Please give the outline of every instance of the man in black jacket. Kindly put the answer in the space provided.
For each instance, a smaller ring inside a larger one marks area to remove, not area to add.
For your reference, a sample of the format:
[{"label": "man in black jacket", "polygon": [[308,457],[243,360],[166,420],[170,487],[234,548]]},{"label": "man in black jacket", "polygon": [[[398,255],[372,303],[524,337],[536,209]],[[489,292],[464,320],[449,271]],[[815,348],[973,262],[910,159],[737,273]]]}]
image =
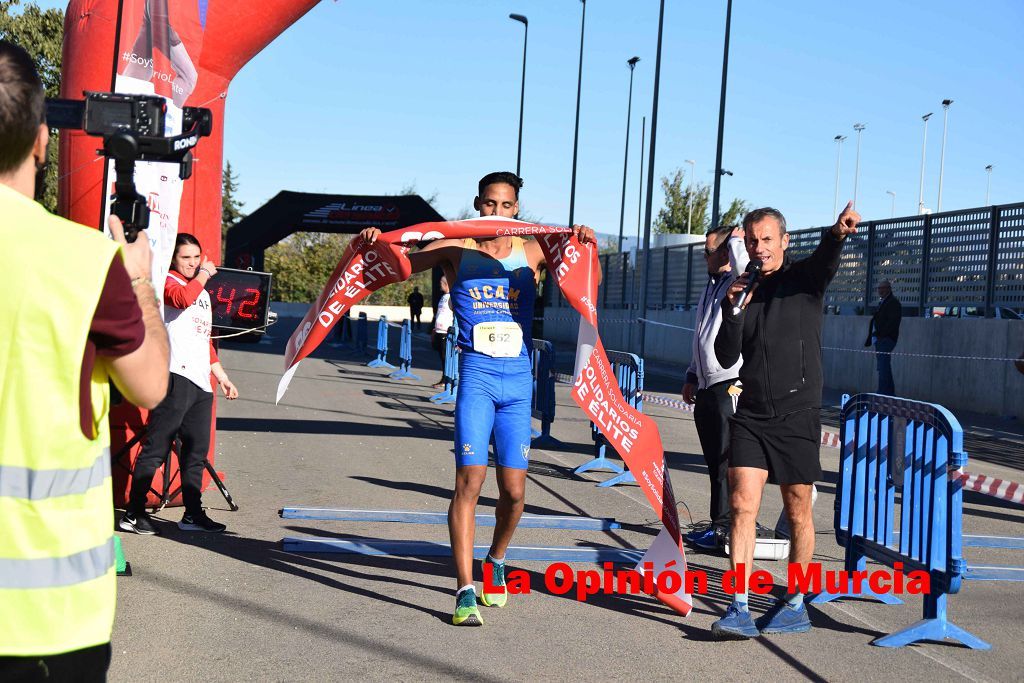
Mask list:
[{"label": "man in black jacket", "polygon": [[[729,478],[732,511],[731,558],[732,568],[742,571],[749,582],[756,538],[755,523],[765,482],[779,483],[791,531],[790,564],[799,564],[805,573],[814,551],[814,530],[811,504],[812,484],[820,478],[820,413],[822,386],[821,337],[824,294],[838,268],[843,241],[856,231],[860,217],[849,203],[811,256],[793,263],[786,253],[789,242],[784,215],[772,208],[757,209],[744,217],[745,243],[750,256],[763,262],[761,276],[740,306],[750,275],[746,272],[729,288],[722,306],[723,318],[714,347],[720,363],[726,368],[743,356],[739,378],[744,388],[731,424]],[[715,638],[744,639],[763,633],[803,632],[811,628],[802,594],[788,595],[754,623],[748,611],[746,593],[738,593],[724,616],[711,627]]]},{"label": "man in black jacket", "polygon": [[897,344],[902,315],[902,305],[892,293],[891,284],[888,280],[881,280],[877,289],[880,299],[878,310],[872,317],[867,338],[864,345],[868,347],[874,345],[876,353],[876,362],[878,377],[878,394],[895,395],[895,391],[891,363],[891,353]]}]

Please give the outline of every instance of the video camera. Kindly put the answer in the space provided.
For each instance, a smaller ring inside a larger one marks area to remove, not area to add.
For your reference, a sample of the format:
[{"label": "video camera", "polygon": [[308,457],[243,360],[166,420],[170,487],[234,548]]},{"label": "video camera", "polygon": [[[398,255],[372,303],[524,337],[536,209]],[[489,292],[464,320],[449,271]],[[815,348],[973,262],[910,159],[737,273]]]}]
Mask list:
[{"label": "video camera", "polygon": [[182,134],[165,138],[166,100],[161,96],[95,92],[86,91],[84,100],[48,99],[46,103],[46,122],[50,127],[60,129],[83,129],[87,134],[103,138],[102,154],[114,162],[116,176],[114,198],[111,210],[123,223],[127,241],[134,242],[139,231],[148,228],[149,211],[146,199],[137,192],[134,181],[135,161],[155,161],[179,164],[179,176],[183,181],[192,175],[192,149],[202,137],[209,136],[212,131],[212,112],[207,108],[185,107],[182,111]]}]

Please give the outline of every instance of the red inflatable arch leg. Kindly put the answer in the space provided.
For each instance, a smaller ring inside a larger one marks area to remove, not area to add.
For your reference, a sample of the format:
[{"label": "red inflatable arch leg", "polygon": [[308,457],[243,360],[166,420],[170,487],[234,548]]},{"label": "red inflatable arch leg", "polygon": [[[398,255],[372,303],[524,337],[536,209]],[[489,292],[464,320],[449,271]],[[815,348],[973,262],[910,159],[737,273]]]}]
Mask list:
[{"label": "red inflatable arch leg", "polygon": [[[195,161],[192,177],[181,186],[180,207],[160,206],[164,217],[177,218],[174,228],[193,232],[204,246],[204,251],[216,262],[221,263],[221,179],[223,156],[224,107],[230,82],[243,65],[316,4],[316,0],[262,0],[258,3],[216,0],[71,0],[66,12],[63,53],[62,98],[81,98],[83,91],[113,91],[116,83],[133,82],[167,98],[174,107],[200,106],[212,109],[214,121],[213,135],[201,139],[194,151]],[[61,131],[59,209],[61,215],[88,226],[100,226],[111,179],[105,179],[105,164],[97,159],[97,139],[78,131]],[[124,404],[111,411],[112,452],[122,451],[145,421],[145,412]],[[123,505],[130,485],[125,467],[114,466],[115,505]],[[126,451],[121,462],[130,466],[139,451],[138,444]],[[214,460],[214,439],[212,435],[208,459]]]}]

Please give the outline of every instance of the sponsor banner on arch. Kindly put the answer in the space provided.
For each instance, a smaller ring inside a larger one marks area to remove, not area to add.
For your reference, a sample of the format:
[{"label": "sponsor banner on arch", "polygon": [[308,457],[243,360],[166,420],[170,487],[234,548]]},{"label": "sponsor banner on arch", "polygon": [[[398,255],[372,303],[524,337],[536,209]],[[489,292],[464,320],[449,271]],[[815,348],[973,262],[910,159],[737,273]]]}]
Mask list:
[{"label": "sponsor banner on arch", "polygon": [[[121,0],[119,28],[115,56],[114,93],[159,95],[167,101],[164,136],[180,135],[182,128],[182,110],[199,81],[197,65],[202,48],[207,3],[190,0]],[[138,161],[135,165],[136,190],[146,199],[150,212],[149,237],[154,256],[152,274],[153,283],[163,283],[167,274],[179,226],[183,182],[180,178],[178,164]],[[112,160],[107,162],[107,197],[113,196],[114,164]],[[103,211],[103,226],[110,213],[110,203],[106,202]]]}]

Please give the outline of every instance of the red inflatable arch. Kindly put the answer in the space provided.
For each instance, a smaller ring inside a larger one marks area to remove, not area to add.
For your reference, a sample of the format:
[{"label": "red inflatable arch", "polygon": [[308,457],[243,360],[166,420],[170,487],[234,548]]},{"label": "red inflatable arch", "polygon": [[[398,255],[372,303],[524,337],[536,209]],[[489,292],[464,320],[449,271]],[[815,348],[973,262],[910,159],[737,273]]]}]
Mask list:
[{"label": "red inflatable arch", "polygon": [[[172,109],[183,106],[202,106],[213,110],[213,135],[202,139],[194,150],[193,176],[180,187],[180,205],[164,212],[177,218],[176,226],[197,236],[214,262],[221,263],[221,183],[225,102],[230,82],[243,65],[315,5],[317,0],[261,0],[255,3],[232,0],[71,0],[66,12],[63,54],[62,98],[81,98],[83,91],[114,91],[116,83],[133,80],[168,98]],[[100,226],[111,178],[105,178],[105,164],[97,159],[98,140],[77,131],[61,132],[59,210],[62,215],[88,226]],[[133,461],[139,447],[124,449],[144,423],[145,415],[131,406],[121,405],[111,412],[112,452],[121,452],[121,467],[114,465],[115,504],[123,505],[128,484],[126,465]],[[212,463],[214,452],[212,441],[209,456]]]}]

